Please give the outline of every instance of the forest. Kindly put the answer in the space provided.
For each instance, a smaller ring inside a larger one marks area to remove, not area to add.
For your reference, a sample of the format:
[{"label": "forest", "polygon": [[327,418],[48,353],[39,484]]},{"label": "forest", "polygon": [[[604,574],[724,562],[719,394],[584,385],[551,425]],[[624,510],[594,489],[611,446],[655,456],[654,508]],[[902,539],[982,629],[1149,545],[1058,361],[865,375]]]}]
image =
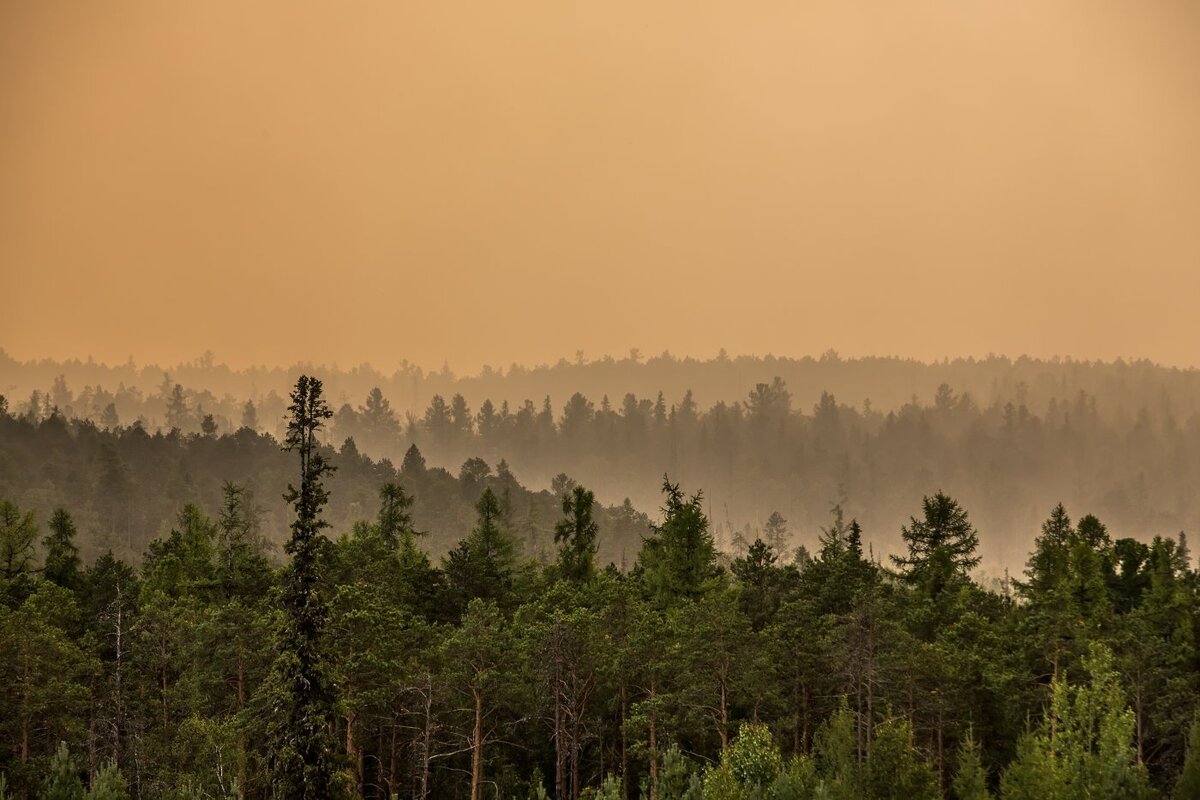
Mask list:
[{"label": "forest", "polygon": [[[706,512],[720,549],[741,555],[776,512],[789,521],[791,547],[812,544],[836,503],[868,530],[868,543],[883,556],[903,553],[899,530],[911,513],[912,499],[939,488],[956,497],[988,535],[981,543],[982,569],[995,579],[1020,571],[1046,510],[1059,502],[1094,513],[1120,534],[1143,537],[1195,529],[1200,517],[1200,370],[1163,368],[1152,363],[990,358],[927,363],[900,359],[786,358],[719,355],[709,360],[633,354],[623,358],[577,359],[547,366],[486,368],[472,376],[423,371],[406,363],[390,374],[365,366],[329,372],[326,393],[333,414],[323,438],[340,449],[351,438],[354,452],[400,465],[414,444],[429,464],[457,475],[469,459],[482,459],[495,471],[502,463],[527,487],[546,491],[563,475],[587,485],[604,504],[655,510],[663,472],[688,486],[705,487]],[[71,361],[18,362],[0,353],[0,390],[9,396],[12,415],[37,422],[59,415],[69,423],[88,420],[100,430],[126,430],[111,444],[145,485],[130,547],[114,549],[131,560],[187,500],[186,480],[198,482],[210,508],[223,478],[243,482],[263,469],[283,469],[283,461],[243,433],[248,429],[282,438],[288,387],[283,369],[231,369],[210,357],[166,368]],[[451,515],[445,521],[418,519],[438,555],[453,545],[470,521],[470,503],[444,502],[440,496],[418,504],[418,514]],[[35,469],[4,470],[0,462],[0,488],[39,507],[66,504],[66,496],[48,497],[63,480],[38,481]],[[370,503],[370,479],[358,491],[334,490],[331,523],[346,526]],[[172,461],[171,470],[142,461],[139,428],[151,438],[178,430],[179,447],[148,446]],[[277,491],[271,489],[265,528],[277,543],[287,534]],[[231,444],[186,444],[193,433],[224,442],[229,434],[256,453],[252,466]],[[530,528],[548,535],[554,511],[547,496]],[[14,457],[30,465],[37,453]],[[55,451],[64,462],[81,456]],[[620,564],[618,551],[601,555]]]},{"label": "forest", "polygon": [[[1200,583],[1184,534],[1120,536],[1099,509],[1053,503],[1023,512],[1041,518],[1012,577],[985,579],[989,532],[967,501],[912,467],[906,515],[894,531],[872,531],[867,491],[851,506],[834,495],[815,536],[806,540],[781,510],[722,547],[705,487],[679,469],[649,479],[656,512],[600,503],[583,473],[557,474],[548,491],[524,488],[496,449],[471,454],[456,474],[427,463],[417,442],[408,442],[399,466],[360,453],[346,417],[329,405],[320,381],[303,375],[290,391],[279,430],[260,432],[248,404],[243,426],[222,430],[201,416],[198,430],[100,422],[57,408],[0,410],[0,798],[510,798],[691,800],[1200,798],[1200,722],[1198,718]],[[837,425],[852,413],[831,399],[810,418],[791,413],[782,380],[755,387],[739,425],[758,433],[737,446],[767,464],[786,455],[791,435],[828,443],[812,457],[825,465],[851,435]],[[1088,438],[1089,400],[1044,419],[1001,406],[999,422],[1069,448]],[[930,408],[888,414],[884,425],[928,432],[987,413],[946,388]],[[581,436],[614,450],[637,440],[595,428],[601,410],[542,423],[558,442]],[[385,418],[382,394],[371,393],[353,423]],[[487,441],[479,411],[462,448]],[[663,414],[669,427],[689,415],[681,402]],[[893,452],[922,458],[920,438]],[[1179,426],[1174,459],[1195,428]],[[888,553],[869,545],[875,536],[895,538]]]}]

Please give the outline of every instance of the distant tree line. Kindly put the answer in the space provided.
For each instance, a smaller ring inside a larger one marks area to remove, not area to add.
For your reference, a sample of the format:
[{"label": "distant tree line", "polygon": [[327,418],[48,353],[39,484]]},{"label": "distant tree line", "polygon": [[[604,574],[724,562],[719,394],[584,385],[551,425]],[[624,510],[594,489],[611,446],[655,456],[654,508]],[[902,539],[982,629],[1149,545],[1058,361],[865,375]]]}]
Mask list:
[{"label": "distant tree line", "polygon": [[[430,465],[457,472],[466,459],[483,458],[494,470],[502,460],[527,486],[546,487],[560,472],[588,485],[606,504],[629,498],[635,507],[653,508],[656,477],[667,471],[689,485],[704,485],[715,537],[723,550],[735,551],[762,534],[773,511],[789,520],[795,544],[810,543],[830,504],[839,503],[876,534],[872,544],[887,553],[899,552],[898,531],[913,496],[936,484],[971,506],[975,520],[991,535],[982,544],[988,570],[1017,569],[1040,521],[1037,510],[1061,502],[1094,510],[1116,531],[1145,538],[1191,528],[1200,512],[1200,404],[1200,371],[1167,369],[1144,362],[1098,363],[995,358],[926,364],[898,359],[717,358],[704,361],[634,355],[621,359],[577,360],[543,368],[490,370],[469,378],[404,368],[389,376],[363,367],[340,372],[326,441],[337,447],[352,437],[359,452],[398,464],[415,443]],[[0,372],[23,385],[57,366],[65,369],[11,406],[10,414],[36,422],[56,416],[91,420],[100,429],[140,427],[148,433],[219,436],[249,429],[282,438],[286,400],[272,388],[276,372],[234,372],[211,361],[183,366],[171,375],[82,364],[16,364],[0,356]],[[95,384],[68,383],[67,373],[85,378],[127,376],[151,383],[109,391]],[[239,390],[260,387],[247,395],[220,394],[217,384]]]},{"label": "distant tree line", "polygon": [[[965,506],[940,490],[924,494],[899,532],[903,547],[893,559],[871,558],[862,526],[836,505],[813,548],[783,552],[759,537],[733,560],[718,553],[704,497],[661,477],[661,514],[638,533],[643,544],[623,570],[600,557],[610,532],[588,488],[559,483],[548,553],[531,555],[507,516],[497,475],[473,484],[473,515],[459,542],[435,560],[416,521],[422,504],[386,469],[353,523],[328,525],[342,471],[364,465],[320,444],[320,430],[331,420],[318,381],[302,377],[292,393],[286,430],[288,558],[280,567],[264,546],[256,500],[240,483],[225,483],[213,504],[187,503],[135,564],[106,552],[88,564],[79,554],[79,527],[68,506],[53,510],[44,527],[34,509],[0,501],[0,796],[61,798],[528,797],[680,800],[852,798],[1194,798],[1200,786],[1199,652],[1200,582],[1184,537],[1116,538],[1091,514],[1073,520],[1061,504],[1050,509],[1020,576],[993,588],[973,580],[983,540]],[[62,423],[6,420],[3,435],[63,437],[63,449],[99,431]],[[235,446],[258,438],[143,436],[138,447]]]}]

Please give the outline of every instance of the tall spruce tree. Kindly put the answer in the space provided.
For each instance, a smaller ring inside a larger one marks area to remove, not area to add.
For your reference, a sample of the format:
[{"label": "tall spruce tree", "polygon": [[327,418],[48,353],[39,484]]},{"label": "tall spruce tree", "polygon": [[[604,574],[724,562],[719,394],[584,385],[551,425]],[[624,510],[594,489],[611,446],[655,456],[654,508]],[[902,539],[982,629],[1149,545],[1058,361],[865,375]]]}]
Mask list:
[{"label": "tall spruce tree", "polygon": [[272,762],[273,783],[279,796],[309,800],[326,800],[339,794],[337,775],[340,760],[339,744],[332,731],[338,692],[331,677],[325,650],[325,629],[329,612],[321,587],[322,549],[327,540],[321,532],[327,525],[320,515],[329,497],[322,479],[334,469],[321,453],[317,435],[332,414],[322,397],[322,381],[301,375],[292,393],[284,450],[299,454],[300,486],[290,485],[285,498],[295,509],[296,518],[291,525],[292,534],[286,548],[292,559],[284,572],[282,586],[284,618],[280,639],[280,654],[275,667],[280,692],[275,710]]}]

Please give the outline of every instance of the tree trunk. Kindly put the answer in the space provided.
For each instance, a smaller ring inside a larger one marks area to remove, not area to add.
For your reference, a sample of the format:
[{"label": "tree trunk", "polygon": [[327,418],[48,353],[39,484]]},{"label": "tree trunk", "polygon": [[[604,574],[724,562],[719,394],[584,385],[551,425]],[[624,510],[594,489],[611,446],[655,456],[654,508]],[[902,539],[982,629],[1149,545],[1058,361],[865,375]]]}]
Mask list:
[{"label": "tree trunk", "polygon": [[[238,743],[239,760],[238,765],[238,779],[237,796],[238,800],[244,800],[245,796],[246,775],[246,739],[244,731],[239,728]],[[237,674],[237,690],[236,694],[239,712],[244,707],[246,691],[245,686],[244,664],[241,656],[239,654]]]},{"label": "tree trunk", "polygon": [[420,800],[425,800],[428,796],[431,754],[431,726],[432,688],[432,679],[431,674],[427,673],[427,681],[424,708],[424,726],[422,746],[422,757],[420,787]]},{"label": "tree trunk", "polygon": [[652,680],[649,693],[650,705],[648,738],[650,754],[649,768],[650,774],[650,800],[658,800],[658,761],[657,738],[656,681]]},{"label": "tree trunk", "polygon": [[721,751],[724,752],[728,749],[729,743],[729,725],[728,692],[727,682],[724,676],[719,681],[719,735],[721,746]]},{"label": "tree trunk", "polygon": [[628,800],[629,796],[628,789],[629,777],[626,726],[628,710],[628,688],[623,682],[620,687],[620,733],[619,738],[620,756],[621,800]]},{"label": "tree trunk", "polygon": [[481,790],[483,766],[483,715],[482,696],[479,691],[473,689],[475,712],[472,740],[471,800],[481,800]]},{"label": "tree trunk", "polygon": [[553,680],[554,718],[555,776],[555,797],[559,800],[564,800],[569,796],[566,785],[566,748],[562,701],[562,679],[560,667],[556,662]]}]

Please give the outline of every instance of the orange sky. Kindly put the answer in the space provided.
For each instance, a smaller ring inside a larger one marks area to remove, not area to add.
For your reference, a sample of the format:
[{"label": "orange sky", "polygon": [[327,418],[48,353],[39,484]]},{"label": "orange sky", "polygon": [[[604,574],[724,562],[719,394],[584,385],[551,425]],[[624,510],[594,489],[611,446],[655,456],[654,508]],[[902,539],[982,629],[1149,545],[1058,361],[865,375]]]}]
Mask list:
[{"label": "orange sky", "polygon": [[0,4],[0,343],[11,355],[178,361],[210,349],[230,364],[324,361],[475,367],[628,351],[704,355],[716,352],[898,354],[924,358],[993,352],[1086,357],[1146,356],[1172,364],[1200,364],[1200,8],[1195,0],[925,0],[907,3],[830,0],[531,2],[114,2]]}]

